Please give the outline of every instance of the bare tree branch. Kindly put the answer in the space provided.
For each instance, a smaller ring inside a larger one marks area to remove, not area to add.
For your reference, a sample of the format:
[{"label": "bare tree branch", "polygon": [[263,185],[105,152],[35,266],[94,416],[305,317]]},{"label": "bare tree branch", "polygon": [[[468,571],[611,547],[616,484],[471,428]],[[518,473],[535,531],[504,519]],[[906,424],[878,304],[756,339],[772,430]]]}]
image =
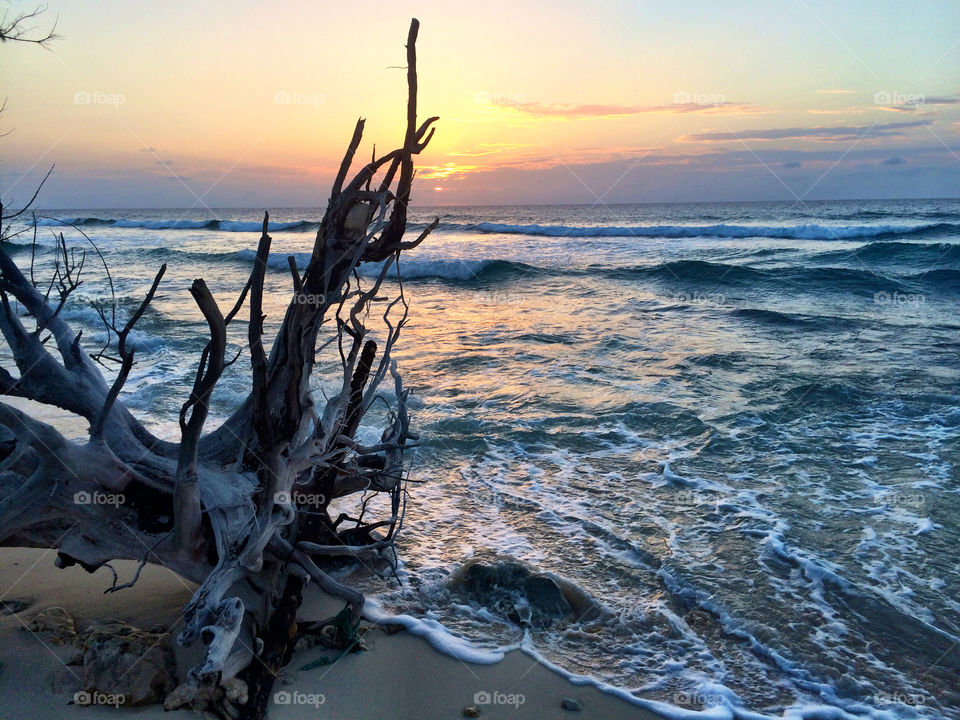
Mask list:
[{"label": "bare tree branch", "polygon": [[54,40],[60,37],[56,32],[57,19],[47,31],[38,30],[34,22],[47,10],[46,6],[38,5],[28,12],[12,13],[8,10],[4,11],[3,15],[0,19],[0,42],[19,42],[35,44],[45,48]]}]

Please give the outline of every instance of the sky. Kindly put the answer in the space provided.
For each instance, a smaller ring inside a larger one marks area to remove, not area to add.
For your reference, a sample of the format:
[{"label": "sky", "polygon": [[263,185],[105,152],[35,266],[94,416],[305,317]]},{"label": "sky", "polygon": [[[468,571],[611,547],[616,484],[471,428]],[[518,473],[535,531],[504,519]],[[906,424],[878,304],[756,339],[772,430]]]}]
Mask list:
[{"label": "sky", "polygon": [[[54,20],[59,37],[47,50],[14,42],[0,45],[0,96],[7,97],[0,124],[0,195],[7,207],[28,200],[41,176],[56,164],[38,204],[46,208],[137,208],[322,207],[357,117],[367,118],[363,158],[401,143],[405,106],[404,41],[411,16],[421,21],[418,57],[421,117],[440,115],[436,136],[419,160],[412,201],[425,205],[664,202],[937,197],[960,197],[960,2],[864,0],[649,1],[422,0],[390,4],[353,0],[349,3],[224,1],[51,0],[37,25],[42,30]],[[7,13],[31,9],[35,3],[0,2]]]}]

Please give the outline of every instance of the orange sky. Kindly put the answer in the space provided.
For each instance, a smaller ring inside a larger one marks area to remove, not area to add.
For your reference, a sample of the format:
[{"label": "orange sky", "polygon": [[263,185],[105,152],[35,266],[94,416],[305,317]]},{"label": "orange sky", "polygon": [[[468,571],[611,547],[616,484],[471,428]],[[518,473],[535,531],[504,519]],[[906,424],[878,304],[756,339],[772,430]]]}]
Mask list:
[{"label": "orange sky", "polygon": [[960,194],[960,5],[937,2],[747,2],[723,5],[712,2],[412,2],[401,8],[370,2],[337,3],[291,2],[267,6],[251,2],[51,2],[48,12],[63,36],[48,51],[6,43],[1,75],[8,106],[0,121],[12,134],[3,139],[0,186],[5,202],[17,202],[54,161],[58,168],[41,201],[48,207],[319,206],[358,114],[367,118],[367,139],[386,152],[403,130],[404,76],[403,43],[410,16],[420,17],[420,111],[442,116],[436,138],[423,158],[414,200],[421,203],[622,202],[844,197],[955,196]]}]

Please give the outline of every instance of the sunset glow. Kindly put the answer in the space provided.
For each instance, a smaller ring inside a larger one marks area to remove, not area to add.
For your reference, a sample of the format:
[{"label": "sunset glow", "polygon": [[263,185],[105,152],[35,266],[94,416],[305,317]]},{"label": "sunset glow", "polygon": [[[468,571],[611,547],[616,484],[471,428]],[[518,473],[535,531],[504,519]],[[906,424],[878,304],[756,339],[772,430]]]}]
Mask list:
[{"label": "sunset glow", "polygon": [[[7,189],[58,164],[46,198],[51,205],[259,206],[279,202],[317,206],[358,114],[367,118],[367,138],[384,148],[398,140],[394,116],[403,103],[402,48],[395,31],[415,11],[425,26],[421,51],[421,112],[442,117],[436,137],[423,158],[420,180],[444,180],[444,202],[587,202],[937,195],[957,186],[960,133],[960,47],[953,36],[960,8],[932,3],[749,3],[734,15],[703,1],[671,5],[623,0],[586,9],[579,3],[421,3],[401,10],[363,2],[345,8],[297,1],[269,14],[253,3],[188,3],[171,8],[143,2],[51,2],[62,38],[46,53],[9,53],[4,71],[8,103],[2,129],[13,129],[0,179]],[[358,20],[367,12],[377,12],[376,26]],[[98,31],[107,19],[114,30],[107,38]]]}]

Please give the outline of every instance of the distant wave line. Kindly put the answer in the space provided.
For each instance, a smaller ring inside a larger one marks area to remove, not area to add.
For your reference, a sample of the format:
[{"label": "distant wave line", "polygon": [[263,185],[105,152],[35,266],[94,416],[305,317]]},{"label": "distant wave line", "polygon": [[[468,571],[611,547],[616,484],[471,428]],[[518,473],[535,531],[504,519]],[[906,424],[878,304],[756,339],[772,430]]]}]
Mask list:
[{"label": "distant wave line", "polygon": [[[645,225],[627,226],[603,225],[590,226],[569,225],[443,222],[439,227],[439,231],[555,237],[608,237],[685,238],[714,237],[731,239],[757,237],[820,240],[837,240],[960,233],[960,224],[947,222],[904,224],[831,225],[823,224],[776,225],[720,224]],[[229,232],[258,232],[262,226],[261,221],[211,219],[201,220],[173,219],[140,219],[85,217],[67,218],[41,218],[37,224],[43,226],[73,225],[78,226],[129,228],[153,230],[203,230]],[[274,231],[309,231],[319,229],[319,221],[302,219],[293,221],[272,223],[269,228]],[[409,222],[410,229],[421,229],[426,223]]]}]

